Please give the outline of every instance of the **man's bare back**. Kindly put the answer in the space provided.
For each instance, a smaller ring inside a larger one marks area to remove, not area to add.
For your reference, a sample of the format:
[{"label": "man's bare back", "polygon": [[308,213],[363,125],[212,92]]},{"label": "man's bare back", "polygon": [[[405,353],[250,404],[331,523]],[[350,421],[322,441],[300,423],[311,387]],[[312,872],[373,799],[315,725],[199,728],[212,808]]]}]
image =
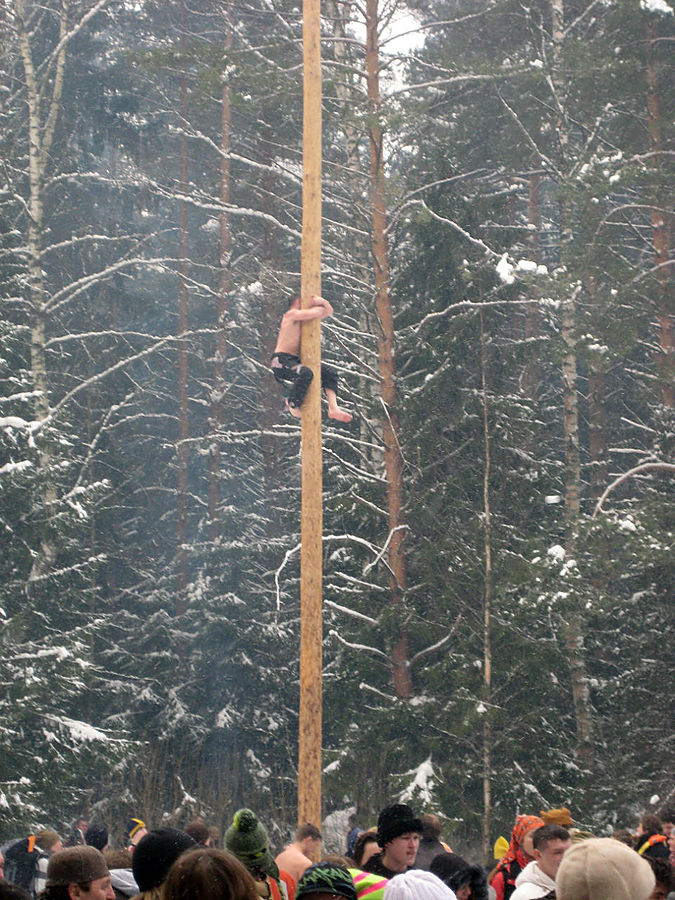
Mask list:
[{"label": "man's bare back", "polygon": [[330,303],[317,295],[312,295],[311,299],[312,305],[306,309],[302,309],[300,305],[301,301],[299,297],[295,298],[292,305],[282,318],[276,345],[274,353],[288,353],[300,357],[301,331],[302,322],[325,318],[333,314],[333,309]]}]

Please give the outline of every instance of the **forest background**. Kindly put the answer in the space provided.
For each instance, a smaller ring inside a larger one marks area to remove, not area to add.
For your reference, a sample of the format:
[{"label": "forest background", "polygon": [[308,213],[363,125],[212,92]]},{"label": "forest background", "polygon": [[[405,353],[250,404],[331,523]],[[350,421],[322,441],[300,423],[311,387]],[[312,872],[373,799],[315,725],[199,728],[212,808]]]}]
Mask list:
[{"label": "forest background", "polygon": [[[324,423],[324,812],[357,805],[365,823],[396,797],[441,815],[446,838],[484,852],[519,812],[566,804],[578,822],[598,831],[631,823],[650,797],[672,798],[675,383],[672,279],[673,11],[665,0],[418,0],[406,9],[395,0],[325,0],[322,12],[324,202],[322,291],[337,310],[323,325],[325,358],[343,370],[343,401],[356,415],[349,427]],[[302,10],[289,1],[4,0],[0,13],[0,536],[0,839],[43,825],[60,827],[81,810],[121,824],[129,813],[180,824],[199,812],[222,828],[240,805],[252,806],[277,838],[295,822],[299,651],[299,427],[282,413],[282,395],[267,369],[279,319],[298,283],[301,224]],[[404,11],[420,24],[416,50],[394,52],[391,23]]]}]

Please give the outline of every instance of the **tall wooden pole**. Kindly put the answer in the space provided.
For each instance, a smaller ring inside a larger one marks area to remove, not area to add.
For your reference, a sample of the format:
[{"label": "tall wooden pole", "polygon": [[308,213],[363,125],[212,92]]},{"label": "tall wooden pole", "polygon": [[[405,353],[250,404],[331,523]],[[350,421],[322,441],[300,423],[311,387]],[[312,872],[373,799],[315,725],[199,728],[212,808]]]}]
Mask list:
[{"label": "tall wooden pole", "polygon": [[[314,371],[314,378],[302,408],[301,610],[300,693],[298,784],[298,821],[321,825],[322,671],[322,464],[320,378],[320,322],[316,320],[302,324],[302,362]],[[303,46],[304,68],[303,105],[303,217],[301,278],[302,307],[308,307],[313,294],[321,294],[321,111],[322,102],[320,36],[320,0],[303,0]]]}]

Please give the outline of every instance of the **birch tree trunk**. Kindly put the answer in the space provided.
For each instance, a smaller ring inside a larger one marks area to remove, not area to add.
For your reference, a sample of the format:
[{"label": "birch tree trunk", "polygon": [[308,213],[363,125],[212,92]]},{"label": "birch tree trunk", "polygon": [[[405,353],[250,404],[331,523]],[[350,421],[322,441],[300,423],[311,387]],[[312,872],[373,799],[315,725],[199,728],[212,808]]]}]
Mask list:
[{"label": "birch tree trunk", "polygon": [[[25,0],[13,0],[25,81],[29,121],[29,218],[27,247],[28,251],[28,284],[31,318],[31,364],[35,401],[34,411],[36,420],[42,422],[47,420],[50,412],[49,381],[46,353],[48,301],[42,265],[42,251],[45,184],[48,164],[61,104],[65,74],[66,52],[66,37],[68,29],[68,1],[63,1],[59,23],[59,48],[54,61],[50,94],[49,85],[50,67],[37,72],[33,59]],[[44,475],[42,491],[45,524],[41,538],[40,553],[35,557],[29,580],[40,578],[52,568],[57,556],[57,541],[49,523],[50,511],[56,499],[56,491],[49,474],[53,457],[48,438],[43,429],[38,439],[40,467]],[[46,105],[40,100],[47,96]],[[42,108],[46,111],[42,120]]]},{"label": "birch tree trunk", "polygon": [[[372,247],[375,282],[375,296],[378,321],[378,350],[383,417],[382,421],[387,489],[389,536],[388,560],[391,572],[390,579],[392,602],[403,614],[403,601],[407,587],[407,567],[403,546],[405,535],[403,508],[402,457],[398,438],[399,424],[397,390],[395,376],[395,344],[390,282],[387,231],[387,219],[383,154],[383,132],[380,119],[378,5],[376,0],[366,0],[366,67],[369,116],[370,194],[372,222]],[[409,661],[409,644],[406,623],[402,616],[398,638],[392,650],[393,680],[398,697],[407,698],[412,697],[412,685]]]}]

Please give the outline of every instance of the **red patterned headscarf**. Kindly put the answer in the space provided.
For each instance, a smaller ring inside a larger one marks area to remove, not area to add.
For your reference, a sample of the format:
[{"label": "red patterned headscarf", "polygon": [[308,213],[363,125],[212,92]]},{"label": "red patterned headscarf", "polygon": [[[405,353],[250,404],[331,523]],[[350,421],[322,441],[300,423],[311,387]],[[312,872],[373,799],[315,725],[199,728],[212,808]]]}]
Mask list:
[{"label": "red patterned headscarf", "polygon": [[521,844],[522,840],[527,833],[532,830],[544,826],[544,821],[539,816],[531,815],[519,815],[516,818],[512,832],[508,850],[499,862],[497,866],[497,871],[508,868],[511,862],[517,860],[522,870],[527,864],[528,860],[524,855],[521,849]]}]

